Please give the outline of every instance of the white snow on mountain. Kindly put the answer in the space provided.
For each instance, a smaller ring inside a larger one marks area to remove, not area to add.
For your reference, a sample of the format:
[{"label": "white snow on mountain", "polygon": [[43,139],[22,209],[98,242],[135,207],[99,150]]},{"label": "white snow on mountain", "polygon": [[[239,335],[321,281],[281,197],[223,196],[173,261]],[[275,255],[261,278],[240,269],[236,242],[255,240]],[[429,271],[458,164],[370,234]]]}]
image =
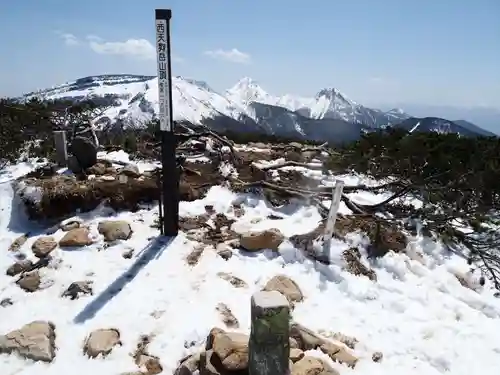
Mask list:
[{"label": "white snow on mountain", "polygon": [[272,96],[263,89],[260,86],[257,82],[252,79],[248,77],[245,77],[239,81],[231,88],[226,91],[226,97],[234,102],[239,103],[243,105],[247,105],[253,102],[258,102],[267,104],[276,105],[278,98],[273,96]]},{"label": "white snow on mountain", "polygon": [[[140,124],[150,121],[158,111],[158,82],[156,77],[146,76],[101,76],[91,77],[71,82],[27,96],[40,96],[45,99],[80,98],[102,98],[109,94],[113,106],[106,111],[101,118],[129,120]],[[179,77],[172,77],[172,95],[174,120],[186,120],[196,124],[206,118],[222,114],[236,119],[245,109],[211,89],[205,82]]]},{"label": "white snow on mountain", "polygon": [[[251,103],[261,103],[285,108],[291,111],[296,111],[303,116],[315,119],[331,118],[373,126],[378,126],[376,115],[384,116],[384,112],[366,108],[349,99],[336,89],[321,90],[315,97],[305,98],[292,95],[274,96],[265,91],[256,81],[246,77],[224,93],[218,93],[205,82],[182,77],[173,77],[173,102],[174,120],[185,120],[198,124],[204,119],[223,115],[238,120],[243,116],[255,117],[255,112],[251,107]],[[103,114],[104,120],[114,121],[118,119],[125,120],[141,124],[151,120],[158,111],[158,99],[157,78],[150,76],[118,75],[104,75],[84,78],[45,90],[28,94],[27,97],[38,96],[46,99],[71,98],[75,99],[88,98],[108,98],[113,106]],[[391,112],[387,119],[401,119],[409,117],[403,113]]]}]

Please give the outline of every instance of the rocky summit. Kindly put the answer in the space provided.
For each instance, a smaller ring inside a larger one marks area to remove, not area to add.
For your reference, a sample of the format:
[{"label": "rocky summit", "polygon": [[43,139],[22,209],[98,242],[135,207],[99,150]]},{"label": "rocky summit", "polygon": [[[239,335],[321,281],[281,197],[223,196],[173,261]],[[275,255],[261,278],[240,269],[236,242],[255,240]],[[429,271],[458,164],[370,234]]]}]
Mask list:
[{"label": "rocky summit", "polygon": [[[238,144],[216,134],[206,134],[180,143],[186,160],[181,164],[179,220],[180,232],[173,240],[159,236],[157,160],[133,157],[122,150],[100,151],[94,164],[77,176],[64,169],[53,168],[49,174],[43,160],[9,165],[0,176],[0,373],[21,375],[42,374],[215,375],[248,374],[251,360],[251,296],[260,291],[278,293],[289,306],[287,361],[291,375],[386,374],[472,374],[480,367],[482,374],[494,374],[500,363],[500,303],[487,282],[479,282],[465,260],[447,252],[441,243],[411,226],[370,213],[393,194],[390,183],[352,172],[339,174],[330,162],[339,156],[326,146],[295,143],[256,143]],[[344,190],[327,257],[322,253],[335,180],[344,180]],[[469,345],[456,345],[461,340]]]}]

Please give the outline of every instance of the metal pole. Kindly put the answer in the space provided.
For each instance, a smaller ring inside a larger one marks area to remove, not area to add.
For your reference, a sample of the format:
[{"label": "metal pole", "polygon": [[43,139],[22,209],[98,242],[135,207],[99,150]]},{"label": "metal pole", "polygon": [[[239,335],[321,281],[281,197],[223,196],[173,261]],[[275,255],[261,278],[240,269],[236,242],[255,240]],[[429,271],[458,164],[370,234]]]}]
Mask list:
[{"label": "metal pole", "polygon": [[174,132],[173,124],[171,60],[170,23],[172,13],[170,9],[155,9],[155,16],[157,58],[158,72],[159,110],[161,142],[162,158],[162,170],[163,232],[164,236],[176,236],[178,232],[179,192],[179,172],[176,165],[176,147],[177,141]]}]

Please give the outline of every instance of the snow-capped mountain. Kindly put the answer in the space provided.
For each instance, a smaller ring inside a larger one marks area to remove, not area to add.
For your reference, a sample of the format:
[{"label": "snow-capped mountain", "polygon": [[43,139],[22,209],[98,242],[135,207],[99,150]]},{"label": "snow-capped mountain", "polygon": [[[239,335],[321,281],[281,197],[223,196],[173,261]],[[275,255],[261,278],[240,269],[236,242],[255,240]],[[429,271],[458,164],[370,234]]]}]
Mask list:
[{"label": "snow-capped mountain", "polygon": [[320,90],[315,96],[310,98],[287,95],[281,96],[273,96],[268,93],[255,81],[250,78],[246,77],[238,82],[235,86],[226,91],[226,97],[235,102],[245,105],[255,102],[283,107],[292,111],[297,112],[303,116],[315,119],[336,119],[371,127],[378,127],[384,125],[391,125],[402,121],[410,117],[410,116],[400,109],[396,109],[386,112],[366,107],[357,103],[335,88],[328,88]]},{"label": "snow-capped mountain", "polygon": [[[356,139],[362,131],[398,124],[411,118],[402,109],[394,109],[387,112],[366,107],[352,100],[335,88],[322,89],[312,98],[289,95],[277,96],[270,94],[255,81],[247,77],[242,79],[234,86],[222,94],[210,87],[206,82],[182,77],[173,77],[173,111],[174,121],[188,121],[194,124],[206,124],[217,130],[229,130],[239,132],[256,132],[284,136],[292,138],[339,142]],[[110,107],[95,121],[97,125],[103,126],[119,122],[129,126],[140,126],[155,118],[158,110],[158,90],[156,76],[128,75],[112,75],[90,76],[47,89],[27,94],[22,98],[27,99],[35,96],[44,99],[63,99],[78,100],[90,98]]]},{"label": "snow-capped mountain", "polygon": [[[151,76],[116,75],[104,75],[87,77],[42,91],[28,94],[27,97],[37,96],[43,99],[66,99],[105,98],[111,107],[105,111],[99,121],[103,123],[108,121],[112,122],[118,119],[140,124],[151,120],[158,111],[158,90],[157,77]],[[204,118],[222,115],[238,118],[245,110],[213,90],[205,82],[179,77],[173,77],[172,88],[174,120],[185,120],[195,123],[200,123]]]}]

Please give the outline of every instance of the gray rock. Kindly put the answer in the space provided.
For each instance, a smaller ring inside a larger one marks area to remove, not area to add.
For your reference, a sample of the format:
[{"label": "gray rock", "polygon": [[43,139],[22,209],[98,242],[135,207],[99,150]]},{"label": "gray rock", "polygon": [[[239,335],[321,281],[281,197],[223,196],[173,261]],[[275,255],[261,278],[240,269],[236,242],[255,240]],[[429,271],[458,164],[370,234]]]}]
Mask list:
[{"label": "gray rock", "polygon": [[18,329],[0,337],[0,353],[16,353],[24,358],[36,361],[51,362],[55,357],[55,327],[51,322],[43,321],[34,321]]},{"label": "gray rock", "polygon": [[33,261],[26,259],[18,261],[17,261],[7,268],[6,273],[9,276],[15,276],[30,269],[33,265]]},{"label": "gray rock", "polygon": [[142,175],[141,174],[137,165],[133,164],[128,164],[118,171],[118,174],[126,175],[127,177],[136,178],[140,177]]},{"label": "gray rock", "polygon": [[49,236],[45,237],[41,237],[36,240],[33,244],[32,247],[32,251],[35,256],[39,258],[43,258],[47,256],[57,247],[57,243],[53,237]]},{"label": "gray rock", "polygon": [[67,297],[71,299],[72,300],[78,299],[81,295],[91,295],[93,294],[92,281],[78,281],[70,284],[68,288],[63,292],[62,297]]},{"label": "gray rock", "polygon": [[89,139],[81,136],[76,136],[72,141],[70,150],[73,156],[75,157],[78,164],[78,170],[73,172],[77,173],[81,171],[91,167],[97,163],[97,148],[95,144]]},{"label": "gray rock", "polygon": [[107,242],[110,242],[118,240],[125,240],[129,239],[132,234],[132,230],[130,225],[128,222],[119,220],[111,220],[107,221],[103,221],[98,224],[98,230],[100,234],[102,234]]},{"label": "gray rock", "polygon": [[99,356],[103,356],[104,357],[111,353],[114,347],[121,344],[120,337],[120,332],[116,329],[99,329],[92,332],[87,338],[84,344],[84,353],[91,358],[95,358]]},{"label": "gray rock", "polygon": [[32,293],[40,289],[41,283],[41,277],[38,270],[34,270],[34,271],[24,273],[21,277],[17,282],[17,283],[24,291]]}]

